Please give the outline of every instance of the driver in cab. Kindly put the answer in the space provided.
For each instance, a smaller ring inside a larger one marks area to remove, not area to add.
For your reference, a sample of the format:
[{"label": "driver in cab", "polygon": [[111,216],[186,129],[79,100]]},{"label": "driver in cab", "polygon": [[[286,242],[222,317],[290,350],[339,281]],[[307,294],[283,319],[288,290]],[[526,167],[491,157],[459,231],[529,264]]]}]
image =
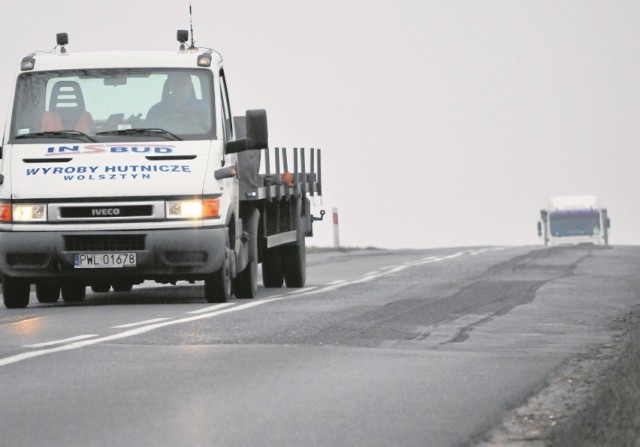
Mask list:
[{"label": "driver in cab", "polygon": [[190,75],[182,73],[169,74],[163,91],[162,100],[151,107],[147,114],[147,122],[156,127],[175,132],[192,133],[206,132],[210,127],[209,118],[209,112],[204,102],[196,98]]}]

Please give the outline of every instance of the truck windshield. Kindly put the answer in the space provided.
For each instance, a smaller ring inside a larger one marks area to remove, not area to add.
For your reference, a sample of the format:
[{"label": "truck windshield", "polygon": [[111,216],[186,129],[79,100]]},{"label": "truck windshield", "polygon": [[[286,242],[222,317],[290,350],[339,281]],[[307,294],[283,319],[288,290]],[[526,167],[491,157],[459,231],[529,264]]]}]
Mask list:
[{"label": "truck windshield", "polygon": [[552,236],[557,237],[584,236],[592,236],[600,234],[600,221],[598,211],[587,210],[585,211],[574,211],[552,212],[550,215],[550,231]]},{"label": "truck windshield", "polygon": [[101,69],[94,70],[54,71],[23,73],[18,77],[10,137],[10,141],[15,144],[41,142],[44,138],[52,141],[79,138],[101,142],[120,141],[136,139],[155,140],[176,140],[215,139],[216,122],[212,75],[208,69]]}]

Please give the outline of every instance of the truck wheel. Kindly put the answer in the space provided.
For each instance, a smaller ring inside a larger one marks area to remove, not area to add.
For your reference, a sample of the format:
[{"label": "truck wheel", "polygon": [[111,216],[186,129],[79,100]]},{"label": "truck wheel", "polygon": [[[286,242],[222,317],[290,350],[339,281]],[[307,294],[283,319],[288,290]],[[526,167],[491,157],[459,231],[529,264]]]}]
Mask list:
[{"label": "truck wheel", "polygon": [[110,291],[111,285],[108,283],[100,282],[98,283],[94,283],[91,287],[92,291],[96,293],[105,293]]},{"label": "truck wheel", "polygon": [[82,283],[78,283],[69,281],[62,284],[61,287],[62,297],[65,302],[78,302],[84,300],[86,293],[86,286]]},{"label": "truck wheel", "polygon": [[132,290],[133,285],[131,282],[125,281],[114,281],[112,285],[114,291],[117,292],[128,292]]},{"label": "truck wheel", "polygon": [[9,309],[18,308],[26,308],[29,302],[30,294],[30,283],[24,279],[14,278],[4,275],[2,276],[3,295],[3,300],[5,307]]},{"label": "truck wheel", "polygon": [[297,222],[297,238],[296,242],[281,246],[282,262],[282,266],[284,278],[287,287],[292,288],[304,287],[306,280],[306,257],[305,234],[305,221],[301,214],[302,214],[300,201],[299,200],[296,208]]},{"label": "truck wheel", "polygon": [[210,303],[222,303],[226,302],[231,298],[232,292],[232,286],[230,256],[232,256],[232,252],[229,247],[229,241],[227,240],[224,259],[221,267],[216,271],[210,274],[205,278],[204,285],[204,290],[205,300]]},{"label": "truck wheel", "polygon": [[39,303],[55,303],[58,301],[60,294],[60,287],[58,284],[48,280],[44,280],[36,283],[36,297]]},{"label": "truck wheel", "polygon": [[283,284],[283,279],[282,261],[280,249],[282,247],[279,246],[266,249],[264,251],[262,262],[262,278],[264,287],[271,288],[280,288]]},{"label": "truck wheel", "polygon": [[246,228],[249,235],[249,241],[247,242],[248,256],[249,260],[244,270],[234,278],[232,283],[234,295],[239,298],[254,298],[257,293],[257,280],[258,248],[257,244],[258,236],[258,229],[260,214],[258,210],[254,209],[244,221],[247,222]]},{"label": "truck wheel", "polygon": [[[304,287],[306,280],[306,250],[304,234],[301,239],[298,235],[298,242],[288,245],[282,245],[282,264],[284,279],[287,287],[292,288],[297,288]],[[299,234],[302,232],[299,229]]]}]

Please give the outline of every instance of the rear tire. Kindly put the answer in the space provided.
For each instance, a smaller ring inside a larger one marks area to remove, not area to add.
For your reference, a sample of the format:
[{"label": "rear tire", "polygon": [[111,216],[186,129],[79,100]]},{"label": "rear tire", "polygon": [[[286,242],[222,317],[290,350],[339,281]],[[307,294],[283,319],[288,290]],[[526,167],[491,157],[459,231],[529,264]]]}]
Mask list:
[{"label": "rear tire", "polygon": [[60,296],[60,285],[51,281],[45,280],[36,283],[36,297],[39,303],[56,303]]},{"label": "rear tire", "polygon": [[236,297],[240,298],[253,299],[257,294],[258,269],[256,260],[249,262],[244,271],[233,280],[233,292]]},{"label": "rear tire", "polygon": [[296,208],[297,223],[297,241],[293,243],[281,246],[282,264],[282,268],[285,282],[287,287],[292,288],[297,288],[304,287],[306,280],[306,256],[305,233],[305,220],[302,215],[301,201],[298,201]]},{"label": "rear tire", "polygon": [[269,288],[278,288],[282,287],[284,278],[283,276],[281,252],[281,246],[267,248],[264,251],[262,261],[262,278],[264,287]]},{"label": "rear tire", "polygon": [[234,295],[239,298],[246,298],[250,299],[255,298],[257,291],[258,274],[257,270],[258,258],[258,245],[257,245],[260,214],[258,210],[254,209],[244,221],[246,222],[247,233],[249,234],[249,241],[247,242],[248,258],[248,262],[244,270],[237,275],[232,282]]},{"label": "rear tire", "polygon": [[26,308],[28,305],[30,297],[30,283],[26,280],[18,278],[14,278],[4,275],[2,276],[3,295],[3,300],[5,307],[9,309],[20,308]]},{"label": "rear tire", "polygon": [[71,281],[62,284],[61,287],[62,297],[65,302],[79,302],[85,299],[86,293],[86,287],[83,283],[79,283]]},{"label": "rear tire", "polygon": [[232,284],[230,258],[232,256],[232,252],[229,247],[229,241],[227,237],[224,257],[222,265],[218,270],[206,276],[204,283],[204,290],[205,300],[210,303],[225,303],[231,298],[232,292]]}]

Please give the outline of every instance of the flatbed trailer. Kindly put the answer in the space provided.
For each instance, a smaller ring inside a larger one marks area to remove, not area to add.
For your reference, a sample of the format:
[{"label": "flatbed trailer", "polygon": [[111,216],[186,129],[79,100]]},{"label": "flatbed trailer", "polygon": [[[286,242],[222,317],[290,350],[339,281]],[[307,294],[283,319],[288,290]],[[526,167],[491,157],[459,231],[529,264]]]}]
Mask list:
[{"label": "flatbed trailer", "polygon": [[[257,255],[258,262],[262,264],[262,279],[265,287],[281,287],[284,283],[288,287],[303,287],[306,281],[306,249],[305,238],[313,236],[313,222],[323,219],[325,212],[321,209],[319,217],[312,215],[310,198],[322,196],[322,167],[321,149],[294,148],[290,154],[285,147],[276,147],[259,151],[249,151],[240,155],[238,166],[240,182],[240,216],[249,216],[257,210],[260,214],[258,234]],[[292,166],[288,161],[292,155]]]}]

